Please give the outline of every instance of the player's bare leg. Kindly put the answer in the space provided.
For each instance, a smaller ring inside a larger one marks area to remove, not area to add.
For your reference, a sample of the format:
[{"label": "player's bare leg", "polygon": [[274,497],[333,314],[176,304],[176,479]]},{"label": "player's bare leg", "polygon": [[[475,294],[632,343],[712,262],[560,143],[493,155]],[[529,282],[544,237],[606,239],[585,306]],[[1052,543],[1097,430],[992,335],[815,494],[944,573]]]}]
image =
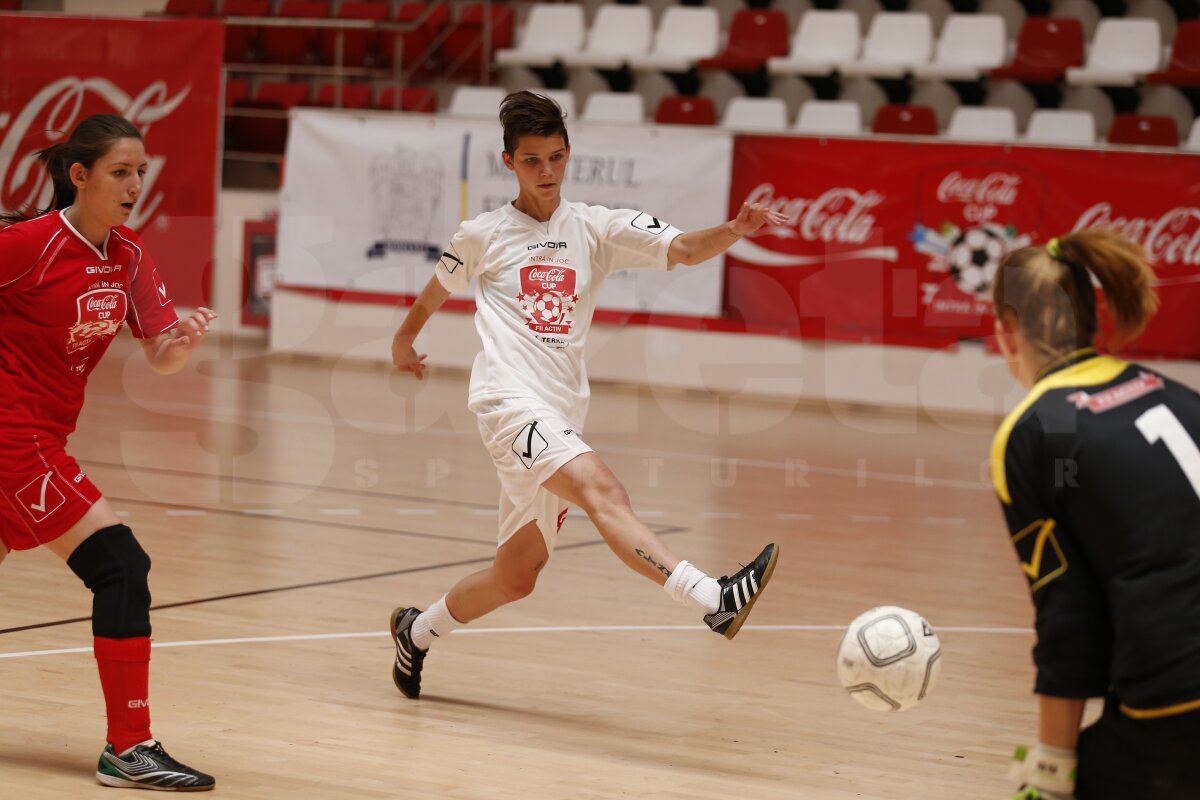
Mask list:
[{"label": "player's bare leg", "polygon": [[560,497],[579,506],[586,512],[612,550],[629,566],[663,586],[671,597],[703,612],[705,621],[711,629],[731,639],[738,632],[773,572],[778,556],[778,546],[770,544],[749,564],[732,576],[713,579],[688,562],[679,560],[633,512],[625,489],[605,463],[593,452],[578,456],[559,469],[543,486]]},{"label": "player's bare leg", "polygon": [[393,680],[402,693],[411,698],[419,697],[424,657],[433,641],[446,635],[459,626],[475,620],[503,605],[528,596],[534,589],[538,576],[548,560],[548,550],[536,520],[522,527],[498,549],[492,565],[462,579],[443,597],[423,613],[419,609],[401,607],[394,610],[389,624],[396,647],[396,658],[393,668]]},{"label": "player's bare leg", "polygon": [[543,484],[547,490],[582,509],[589,517],[613,552],[627,565],[660,585],[665,585],[681,560],[634,514],[627,492],[615,475],[595,453],[586,453],[569,461]]},{"label": "player's bare leg", "polygon": [[2,564],[9,551],[6,545],[2,542],[0,542],[0,564]]},{"label": "player's bare leg", "polygon": [[525,525],[498,549],[492,566],[461,579],[448,594],[446,600],[450,612],[458,622],[467,623],[484,616],[502,605],[522,599],[532,593],[539,575],[549,557],[543,536],[536,521]]}]

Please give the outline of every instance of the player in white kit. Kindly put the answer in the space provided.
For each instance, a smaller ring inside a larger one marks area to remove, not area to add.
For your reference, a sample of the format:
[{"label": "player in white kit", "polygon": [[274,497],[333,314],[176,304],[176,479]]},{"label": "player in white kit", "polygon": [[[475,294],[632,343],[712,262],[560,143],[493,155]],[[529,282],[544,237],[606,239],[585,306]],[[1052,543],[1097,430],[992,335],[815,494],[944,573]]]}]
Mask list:
[{"label": "player in white kit", "polygon": [[607,275],[621,269],[670,269],[676,264],[698,264],[723,252],[739,238],[783,218],[759,205],[744,205],[735,219],[713,228],[684,233],[649,214],[570,202],[561,198],[561,185],[571,150],[562,112],[554,101],[534,93],[520,92],[507,96],[499,110],[504,133],[503,161],[519,180],[519,197],[502,207],[462,223],[427,284],[395,335],[391,351],[397,368],[423,378],[425,355],[416,354],[412,343],[430,317],[454,291],[465,290],[475,279],[476,325],[484,345],[473,366],[468,402],[501,480],[499,546],[492,566],[464,578],[424,612],[407,606],[394,609],[389,623],[397,648],[392,679],[408,698],[419,697],[424,656],[433,640],[531,592],[553,548],[569,501],[583,509],[617,556],[637,572],[659,583],[676,600],[699,610],[712,630],[733,639],[773,573],[779,548],[771,543],[748,565],[732,576],[714,579],[672,553],[634,513],[623,485],[581,437],[590,393],[584,362],[584,345],[600,286]]}]

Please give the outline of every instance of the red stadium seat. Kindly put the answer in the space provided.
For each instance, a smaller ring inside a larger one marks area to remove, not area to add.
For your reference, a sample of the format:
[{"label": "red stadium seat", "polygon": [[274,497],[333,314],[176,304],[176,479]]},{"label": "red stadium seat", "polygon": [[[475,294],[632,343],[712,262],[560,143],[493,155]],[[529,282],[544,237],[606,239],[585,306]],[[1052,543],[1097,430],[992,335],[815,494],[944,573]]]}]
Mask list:
[{"label": "red stadium seat", "polygon": [[[320,31],[317,27],[282,27],[264,26],[261,33],[262,59],[265,63],[280,64],[303,64],[315,62],[318,58],[318,42]],[[283,0],[276,16],[282,19],[321,19],[330,17],[330,7],[327,0]]]},{"label": "red stadium seat", "polygon": [[[377,30],[350,29],[336,30],[329,29],[321,31],[321,62],[335,65],[339,33],[342,41],[342,66],[357,67],[389,66],[382,62],[381,43],[381,33]],[[336,18],[341,19],[380,22],[387,21],[389,14],[389,3],[380,1],[366,2],[347,1],[339,6]]]},{"label": "red stadium seat", "polygon": [[371,107],[371,86],[363,84],[343,84],[341,88],[341,101],[338,103],[338,86],[334,83],[327,83],[318,87],[317,92],[311,103],[312,106],[323,107],[334,107],[356,109],[366,109]]},{"label": "red stadium seat", "polygon": [[919,105],[887,104],[879,107],[873,120],[872,131],[876,133],[908,135],[920,135],[935,136],[938,132],[938,125],[934,110],[931,106]]},{"label": "red stadium seat", "polygon": [[408,72],[414,72],[421,77],[435,77],[435,68],[442,48],[430,46],[440,40],[451,22],[451,11],[449,5],[440,3],[405,2],[398,7],[395,20],[402,23],[417,24],[412,30],[399,34],[388,32],[383,34],[381,47],[384,53],[384,65],[392,66],[396,52],[399,45],[402,68]]},{"label": "red stadium seat", "polygon": [[760,9],[740,9],[734,16],[731,24],[728,42],[723,52],[711,58],[698,61],[700,69],[722,69],[730,71],[752,71],[762,68],[770,57],[785,57],[789,51],[789,34],[786,14],[780,10]]},{"label": "red stadium seat", "polygon": [[[162,13],[169,16],[194,17],[204,17],[213,16],[215,12],[214,0],[168,0]],[[19,8],[19,1],[13,4],[13,8]],[[0,4],[0,10],[6,7]]]},{"label": "red stadium seat", "polygon": [[1151,83],[1162,83],[1180,86],[1200,86],[1200,20],[1187,20],[1179,23],[1167,69],[1146,75],[1146,80]]},{"label": "red stadium seat", "polygon": [[[252,100],[244,100],[235,104],[235,109],[248,111],[252,114],[235,116],[231,137],[236,149],[261,153],[282,154],[285,147],[288,123],[285,111],[299,105],[306,105],[309,101],[309,87],[307,83],[280,81],[265,81],[260,84]],[[254,116],[252,111],[265,111],[262,115]]]},{"label": "red stadium seat", "polygon": [[662,124],[716,125],[716,114],[714,102],[707,97],[693,96],[670,95],[662,97],[657,107],[654,122]]},{"label": "red stadium seat", "polygon": [[1084,62],[1084,36],[1080,20],[1073,18],[1041,17],[1027,17],[1023,23],[1018,36],[1013,61],[1008,65],[992,69],[989,74],[993,79],[1012,80],[1030,83],[1051,83],[1060,80],[1069,67],[1081,66]]},{"label": "red stadium seat", "polygon": [[225,107],[233,107],[238,102],[248,99],[250,94],[250,81],[242,79],[227,78],[225,82]]},{"label": "red stadium seat", "polygon": [[[442,47],[442,52],[447,70],[446,77],[453,80],[466,80],[479,79],[482,73],[492,70],[493,55],[499,49],[513,46],[515,22],[512,7],[498,3],[468,3],[460,7],[458,18],[452,24]],[[484,47],[484,22],[490,16],[491,29],[490,47]]]},{"label": "red stadium seat", "polygon": [[1179,135],[1176,122],[1173,117],[1162,115],[1117,114],[1114,118],[1109,130],[1107,141],[1112,144],[1170,147],[1174,148],[1179,145]]},{"label": "red stadium seat", "polygon": [[374,105],[375,109],[386,110],[395,110],[409,112],[434,113],[437,109],[437,95],[432,89],[425,87],[406,87],[399,91],[399,97],[395,86],[387,86],[380,93]]},{"label": "red stadium seat", "polygon": [[[260,49],[260,25],[240,25],[227,20],[225,34],[225,62],[230,63],[244,63],[258,60]],[[221,6],[221,15],[225,17],[265,17],[270,16],[271,5],[270,0],[224,0]]]}]

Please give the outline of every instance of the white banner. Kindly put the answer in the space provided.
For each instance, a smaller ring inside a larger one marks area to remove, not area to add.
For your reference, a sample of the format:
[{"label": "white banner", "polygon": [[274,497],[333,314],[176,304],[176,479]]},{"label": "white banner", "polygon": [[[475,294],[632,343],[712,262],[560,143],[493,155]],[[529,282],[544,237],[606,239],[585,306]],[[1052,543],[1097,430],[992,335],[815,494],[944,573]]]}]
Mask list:
[{"label": "white banner", "polygon": [[[498,121],[395,115],[357,115],[306,109],[292,113],[277,249],[280,283],[287,285],[409,295],[418,293],[432,274],[437,260],[461,221],[502,205],[517,196],[517,182],[501,161],[502,139]],[[644,210],[686,231],[716,225],[726,219],[733,138],[726,132],[680,128],[596,126],[573,122],[569,128],[572,150],[562,195],[569,200],[612,207]],[[723,278],[720,257],[700,266],[663,273],[636,270],[616,273],[607,280],[597,304],[600,308],[707,316],[720,315]]]}]

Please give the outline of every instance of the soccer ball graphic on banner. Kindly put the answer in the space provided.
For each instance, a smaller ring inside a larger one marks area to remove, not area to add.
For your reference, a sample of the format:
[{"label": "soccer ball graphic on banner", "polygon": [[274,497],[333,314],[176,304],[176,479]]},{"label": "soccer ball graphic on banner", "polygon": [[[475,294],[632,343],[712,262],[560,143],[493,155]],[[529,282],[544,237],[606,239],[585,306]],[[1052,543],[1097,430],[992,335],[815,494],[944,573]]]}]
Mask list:
[{"label": "soccer ball graphic on banner", "polygon": [[863,706],[876,711],[902,711],[913,707],[926,697],[936,682],[941,666],[941,651],[938,636],[924,619],[914,611],[895,606],[881,606],[865,612],[852,621],[840,643],[837,656],[837,674],[846,691]]},{"label": "soccer ball graphic on banner", "polygon": [[1008,239],[1002,231],[984,226],[963,231],[950,246],[948,254],[949,270],[956,284],[964,293],[981,298],[989,296],[993,280],[999,264],[1009,250]]}]

